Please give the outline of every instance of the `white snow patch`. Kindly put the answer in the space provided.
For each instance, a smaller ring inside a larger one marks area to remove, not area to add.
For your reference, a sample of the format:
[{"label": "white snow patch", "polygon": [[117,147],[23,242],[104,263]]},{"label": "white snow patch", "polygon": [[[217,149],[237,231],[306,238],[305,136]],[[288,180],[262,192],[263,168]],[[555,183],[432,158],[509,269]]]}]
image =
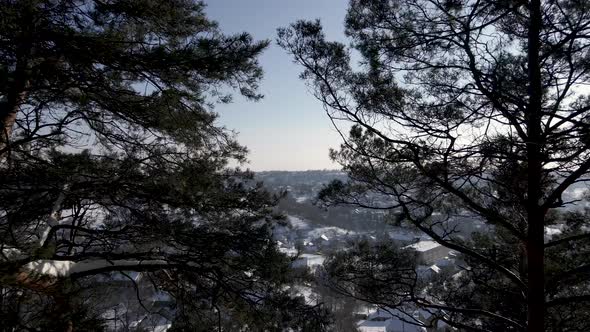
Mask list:
[{"label": "white snow patch", "polygon": [[293,289],[297,295],[303,296],[305,300],[306,304],[311,304],[316,302],[316,296],[313,291],[310,287],[297,285],[293,287]]},{"label": "white snow patch", "polygon": [[24,266],[24,269],[42,275],[55,276],[53,277],[65,276],[70,275],[72,268],[76,263],[72,261],[65,261],[43,260],[38,260],[36,261],[30,262]]},{"label": "white snow patch", "polygon": [[169,330],[172,326],[172,324],[170,323],[167,324],[155,326],[153,331],[156,332],[165,332]]},{"label": "white snow patch", "polygon": [[329,236],[331,237],[335,237],[345,235],[352,235],[356,234],[356,232],[337,227],[331,226],[333,227],[322,227],[311,230],[307,235],[311,238],[319,238],[323,235],[327,237]]},{"label": "white snow patch", "polygon": [[309,227],[309,223],[300,218],[293,216],[289,216],[291,215],[287,216],[287,219],[291,226],[295,229],[308,229]]},{"label": "white snow patch", "polygon": [[38,260],[27,263],[24,267],[24,269],[37,274],[59,277],[64,277],[75,273],[86,272],[107,267],[115,266],[123,268],[127,266],[134,266],[146,264],[167,264],[167,262],[163,260],[152,260],[148,261],[128,260],[113,261],[101,260],[90,260],[77,262],[71,261],[45,260]]},{"label": "white snow patch", "polygon": [[292,264],[293,267],[313,267],[318,266],[323,264],[325,260],[325,257],[321,255],[313,254],[301,254]]},{"label": "white snow patch", "polygon": [[551,237],[552,236],[558,235],[562,233],[561,227],[553,226],[549,226],[545,227],[545,233],[546,235]]},{"label": "white snow patch", "polygon": [[282,247],[278,249],[279,251],[280,252],[285,254],[288,256],[292,257],[297,255],[298,254],[298,250],[294,248],[286,248]]},{"label": "white snow patch", "polygon": [[298,203],[303,203],[309,200],[309,197],[307,196],[297,196],[299,197],[295,197],[295,201]]},{"label": "white snow patch", "polygon": [[21,251],[20,249],[14,248],[3,248],[2,251],[2,255],[9,259],[13,259],[24,258],[25,256]]},{"label": "white snow patch", "polygon": [[575,188],[569,192],[570,196],[574,199],[582,199],[587,190],[586,188]]}]

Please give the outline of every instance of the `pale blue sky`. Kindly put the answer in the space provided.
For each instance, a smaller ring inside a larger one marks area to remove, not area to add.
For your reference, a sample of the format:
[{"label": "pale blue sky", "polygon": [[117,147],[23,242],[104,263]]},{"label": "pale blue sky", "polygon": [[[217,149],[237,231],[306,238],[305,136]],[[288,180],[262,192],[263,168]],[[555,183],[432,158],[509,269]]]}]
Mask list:
[{"label": "pale blue sky", "polygon": [[348,0],[205,0],[208,6],[206,12],[209,17],[219,22],[221,30],[227,33],[249,32],[257,39],[268,39],[273,42],[259,60],[266,74],[260,88],[265,98],[259,102],[252,102],[236,97],[232,104],[218,106],[216,110],[220,115],[220,122],[239,133],[238,140],[250,149],[250,168],[257,171],[266,170],[297,170],[337,168],[328,158],[329,147],[337,148],[342,140],[332,126],[321,105],[309,92],[305,84],[298,76],[301,70],[284,51],[275,44],[276,29],[301,19],[312,19],[319,18],[322,22],[328,39],[333,40],[345,41],[343,24]]}]

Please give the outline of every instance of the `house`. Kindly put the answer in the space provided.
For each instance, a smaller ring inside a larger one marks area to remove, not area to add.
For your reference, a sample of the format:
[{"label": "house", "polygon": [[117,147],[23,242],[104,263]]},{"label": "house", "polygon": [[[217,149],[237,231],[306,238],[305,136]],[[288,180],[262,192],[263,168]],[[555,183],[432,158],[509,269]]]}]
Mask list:
[{"label": "house", "polygon": [[325,257],[321,255],[313,254],[302,254],[292,263],[292,267],[296,268],[307,267],[312,268],[319,265],[322,265],[325,259]]},{"label": "house", "polygon": [[432,265],[436,262],[448,256],[451,250],[441,245],[437,242],[432,240],[423,240],[404,247],[404,249],[413,249],[418,253],[419,257],[424,265]]},{"label": "house", "polygon": [[441,268],[435,264],[434,265],[426,266],[424,265],[418,266],[417,270],[418,274],[421,278],[429,279],[441,273]]},{"label": "house", "polygon": [[299,250],[295,249],[297,248],[292,248],[280,247],[278,248],[279,252],[280,252],[288,256],[289,257],[293,257],[297,256],[298,253],[299,255]]},{"label": "house", "polygon": [[379,308],[367,316],[367,319],[357,323],[357,329],[361,332],[443,332],[454,331],[450,327],[441,321],[437,320],[436,317],[426,310],[416,309],[405,313],[397,309],[390,308],[386,309]]},{"label": "house", "polygon": [[390,319],[385,320],[381,319],[377,319],[375,320],[365,320],[358,323],[357,328],[360,332],[393,332],[389,325],[390,325]]},{"label": "house", "polygon": [[388,310],[378,309],[376,311],[369,315],[366,320],[363,320],[357,323],[357,329],[361,332],[423,332],[428,331],[423,327],[403,321],[399,318],[405,315],[397,310],[392,309]]}]

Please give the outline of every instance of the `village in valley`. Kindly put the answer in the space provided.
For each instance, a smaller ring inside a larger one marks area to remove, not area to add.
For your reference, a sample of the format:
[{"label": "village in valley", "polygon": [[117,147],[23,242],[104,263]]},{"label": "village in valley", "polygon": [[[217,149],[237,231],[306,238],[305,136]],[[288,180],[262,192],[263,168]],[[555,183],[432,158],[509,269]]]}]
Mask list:
[{"label": "village in valley", "polygon": [[[338,207],[330,209],[321,209],[316,198],[319,192],[330,180],[343,179],[343,173],[334,171],[313,171],[291,172],[277,171],[279,172],[261,172],[258,176],[274,191],[284,190],[288,193],[281,207],[287,214],[286,225],[276,228],[274,234],[279,250],[292,258],[291,268],[305,271],[315,277],[305,285],[293,285],[293,294],[303,296],[309,304],[328,303],[322,294],[316,294],[317,283],[321,283],[325,259],[334,253],[349,250],[352,244],[360,241],[393,243],[403,251],[414,252],[417,256],[417,277],[426,285],[432,280],[443,278],[448,282],[457,282],[469,267],[458,252],[444,246],[423,233],[406,226],[395,225],[387,222],[388,217],[383,211],[354,208]],[[416,308],[412,305],[400,308],[390,308],[357,301],[348,313],[353,317],[350,321],[359,332],[430,332],[457,331],[441,320],[431,321],[437,318],[428,310]],[[474,234],[485,230],[486,225],[476,219],[468,222],[460,217],[453,226],[462,227],[456,237],[468,238]],[[586,191],[582,188],[574,188],[566,193],[567,198],[573,200],[580,199]],[[546,240],[561,233],[560,226],[547,226],[546,231]],[[574,209],[586,206],[585,204],[569,207]]]},{"label": "village in valley", "polygon": [[0,2],[0,332],[557,332],[590,331],[590,0],[296,0],[5,0]]},{"label": "village in valley", "polygon": [[[290,205],[284,207],[288,214],[286,226],[277,228],[275,234],[279,250],[293,258],[292,268],[305,270],[316,277],[306,285],[293,286],[294,294],[304,296],[309,303],[318,303],[324,301],[322,295],[314,293],[315,283],[321,283],[323,265],[327,256],[338,251],[346,251],[352,243],[364,240],[368,242],[391,241],[404,250],[416,252],[419,263],[417,271],[418,277],[424,280],[442,275],[458,278],[465,267],[457,252],[443,246],[422,233],[407,227],[384,225],[383,221],[387,217],[380,211],[372,211],[355,208],[344,209],[349,213],[323,210],[313,204],[315,197],[327,181],[343,177],[341,172],[310,171],[306,172],[263,172],[258,176],[274,190],[284,189],[288,192],[286,200]],[[359,332],[390,332],[447,331],[453,330],[441,321],[434,324],[429,320],[432,316],[428,311],[409,307],[405,309],[380,307],[359,301],[349,314],[355,318],[351,320]],[[432,325],[436,328],[425,328]]]}]

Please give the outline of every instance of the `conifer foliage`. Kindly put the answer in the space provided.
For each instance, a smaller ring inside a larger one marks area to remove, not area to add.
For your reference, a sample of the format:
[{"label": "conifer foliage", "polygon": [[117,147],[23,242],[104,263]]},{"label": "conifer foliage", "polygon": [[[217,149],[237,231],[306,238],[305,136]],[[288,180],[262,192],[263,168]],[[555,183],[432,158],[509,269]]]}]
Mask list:
[{"label": "conifer foliage", "polygon": [[[352,259],[353,251],[333,261],[348,263],[348,269],[333,267],[352,294],[381,305],[396,308],[412,307],[430,311],[437,320],[465,330],[502,331],[577,331],[588,330],[588,306],[590,299],[588,214],[582,203],[590,168],[590,148],[588,141],[590,110],[587,86],[589,82],[590,5],[588,1],[533,0],[527,1],[445,0],[351,0],[345,26],[352,47],[326,40],[319,21],[301,21],[279,31],[279,42],[304,69],[302,76],[313,88],[314,95],[325,105],[326,112],[336,124],[346,122],[352,127],[349,133],[342,132],[345,143],[330,155],[348,171],[350,182],[334,182],[321,195],[327,203],[341,203],[389,211],[396,221],[412,225],[441,244],[460,253],[464,262],[462,273],[419,288],[406,281],[404,291],[398,293],[394,280],[402,280],[405,275],[387,275],[398,268],[375,261],[374,270],[358,269],[367,252],[379,255],[367,248]],[[384,274],[393,282],[384,284],[381,295],[391,291],[389,299],[362,292],[367,281],[355,273],[366,271],[367,278]],[[477,235],[468,236],[460,230],[484,222]]]},{"label": "conifer foliage", "polygon": [[[227,165],[245,160],[246,149],[236,142],[231,132],[217,124],[213,105],[232,100],[229,92],[237,91],[246,98],[256,100],[262,97],[257,91],[262,72],[257,59],[268,43],[254,40],[249,34],[224,35],[215,22],[206,19],[203,2],[187,0],[9,0],[0,2],[0,242],[1,330],[92,331],[123,324],[120,318],[131,313],[115,306],[134,297],[148,316],[162,318],[178,330],[210,330],[240,321],[241,329],[281,330],[285,328],[321,330],[316,310],[282,292],[288,277],[288,260],[277,251],[270,228],[279,218],[271,210],[277,199],[252,180],[252,174]],[[149,305],[160,294],[166,294],[166,306]],[[150,288],[152,297],[146,297],[144,289]]]}]

